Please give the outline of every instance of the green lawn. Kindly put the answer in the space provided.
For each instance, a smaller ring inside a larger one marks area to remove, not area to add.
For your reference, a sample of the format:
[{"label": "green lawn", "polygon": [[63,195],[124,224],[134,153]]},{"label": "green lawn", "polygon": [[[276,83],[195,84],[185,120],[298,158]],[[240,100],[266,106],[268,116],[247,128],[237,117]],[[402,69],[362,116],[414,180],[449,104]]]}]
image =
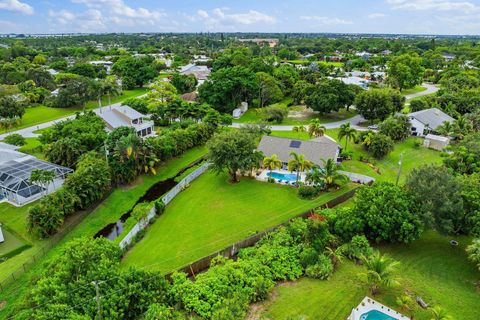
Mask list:
[{"label": "green lawn", "polygon": [[405,96],[406,95],[413,94],[425,91],[428,89],[424,86],[418,85],[413,88],[404,90],[400,93]]},{"label": "green lawn", "polygon": [[34,156],[40,159],[45,159],[45,155],[43,151],[42,150],[42,146],[43,146],[38,139],[39,138],[25,138],[26,144],[19,149],[20,152],[23,152]]},{"label": "green lawn", "polygon": [[[9,131],[16,130],[40,124],[46,122],[54,120],[74,114],[83,110],[83,106],[79,107],[63,108],[51,108],[41,105],[27,108],[25,113],[19,125],[9,130]],[[119,102],[129,98],[138,96],[144,94],[147,90],[145,87],[132,90],[127,90],[123,91],[122,95],[112,98],[110,102],[114,103]],[[93,109],[98,107],[98,101],[91,101],[87,103],[87,109]],[[102,100],[102,105],[108,104],[108,98],[104,97]],[[4,129],[0,129],[0,134],[7,131]]]},{"label": "green lawn", "polygon": [[350,184],[335,192],[325,193],[313,200],[303,200],[298,197],[295,188],[260,182],[250,178],[243,178],[239,184],[230,184],[226,175],[218,176],[208,171],[192,183],[188,189],[177,196],[167,208],[165,212],[148,230],[144,239],[138,243],[128,252],[123,261],[125,267],[132,265],[154,269],[165,273],[174,270],[219,250],[257,232],[279,224],[309,209],[322,204],[354,187]]},{"label": "green lawn", "polygon": [[[272,125],[308,125],[312,119],[319,119],[321,123],[329,123],[338,121],[350,118],[356,115],[355,110],[350,110],[342,109],[337,112],[332,112],[328,114],[322,115],[315,114],[300,118],[288,117],[284,119],[281,123],[269,123]],[[238,119],[234,119],[234,123],[262,123],[266,122],[262,119],[262,108],[251,108]],[[292,99],[291,98],[287,98],[282,101],[270,106],[282,106],[287,107],[291,103]],[[290,111],[298,111],[302,110],[302,106],[292,106],[287,108]]]},{"label": "green lawn", "polygon": [[[431,231],[424,234],[421,239],[410,245],[398,244],[379,247],[381,251],[390,255],[400,262],[398,273],[399,286],[383,290],[381,294],[373,298],[409,316],[411,312],[406,312],[399,309],[395,302],[397,296],[407,293],[413,298],[420,296],[428,303],[432,305],[438,304],[447,310],[455,319],[472,320],[478,319],[480,312],[480,295],[475,285],[480,275],[473,265],[468,262],[464,249],[471,239],[464,237],[459,238],[460,247],[452,247],[449,243],[450,238],[441,236]],[[346,319],[352,308],[357,306],[368,292],[367,288],[360,274],[364,272],[363,268],[350,262],[343,263],[329,281],[324,281],[304,278],[296,282],[282,284],[277,287],[269,300],[259,306],[264,319],[296,319],[300,316],[305,316],[301,319],[314,319],[331,320]],[[422,309],[414,304],[413,309],[415,319],[422,320],[431,320],[430,312]]]},{"label": "green lawn", "polygon": [[14,254],[15,251],[19,251],[26,247],[25,243],[18,237],[4,227],[2,227],[2,231],[4,238],[4,242],[0,244],[0,257]]},{"label": "green lawn", "polygon": [[[421,147],[415,147],[415,140],[421,141],[421,139],[412,137],[402,142],[395,144],[394,150],[384,158],[380,160],[375,159],[366,152],[361,145],[350,142],[347,148],[353,151],[353,159],[351,160],[342,162],[341,167],[347,171],[363,174],[374,177],[377,181],[386,181],[395,182],[399,166],[398,164],[403,152],[403,165],[401,181],[404,181],[406,176],[412,169],[428,163],[442,163],[441,152]],[[272,135],[282,137],[306,140],[311,138],[304,132],[282,131],[273,131]],[[338,133],[339,129],[330,129],[325,133],[338,141]],[[380,174],[376,172],[373,168],[366,163],[359,160],[360,156],[365,158],[369,158],[370,163],[375,167],[380,169]],[[344,147],[344,139],[339,143]]]}]

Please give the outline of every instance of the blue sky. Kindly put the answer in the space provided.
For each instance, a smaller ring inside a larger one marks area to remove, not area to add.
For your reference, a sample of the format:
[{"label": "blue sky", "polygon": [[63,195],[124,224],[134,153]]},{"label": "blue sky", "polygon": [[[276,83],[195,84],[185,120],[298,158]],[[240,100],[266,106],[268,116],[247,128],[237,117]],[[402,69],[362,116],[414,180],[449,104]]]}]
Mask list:
[{"label": "blue sky", "polygon": [[71,32],[193,32],[222,31],[226,32],[243,31],[274,32],[340,32],[363,33],[404,33],[427,34],[480,34],[480,0],[338,0],[334,1],[314,0],[238,0],[234,1],[216,0],[22,0],[0,0],[0,33],[48,33]]}]

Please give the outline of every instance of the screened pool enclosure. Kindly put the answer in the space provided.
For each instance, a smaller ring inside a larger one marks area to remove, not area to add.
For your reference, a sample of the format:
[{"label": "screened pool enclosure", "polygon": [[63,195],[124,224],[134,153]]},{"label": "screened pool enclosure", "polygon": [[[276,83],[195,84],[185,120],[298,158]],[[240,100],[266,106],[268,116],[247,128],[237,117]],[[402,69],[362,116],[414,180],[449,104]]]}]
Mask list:
[{"label": "screened pool enclosure", "polygon": [[[74,171],[68,168],[46,162],[38,159],[32,156],[22,154],[20,157],[3,162],[0,162],[0,200],[4,200],[17,205],[21,205],[36,199],[52,191],[61,186],[67,174]],[[30,182],[31,172],[37,169],[52,171],[56,174],[53,181],[49,186],[45,187]]]}]

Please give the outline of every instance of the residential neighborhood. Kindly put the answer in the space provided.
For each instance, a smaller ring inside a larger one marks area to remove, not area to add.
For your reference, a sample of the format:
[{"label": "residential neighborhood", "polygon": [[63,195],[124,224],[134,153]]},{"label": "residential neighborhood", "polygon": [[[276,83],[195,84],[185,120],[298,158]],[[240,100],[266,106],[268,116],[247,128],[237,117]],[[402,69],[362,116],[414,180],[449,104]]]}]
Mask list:
[{"label": "residential neighborhood", "polygon": [[480,307],[480,53],[479,4],[469,0],[338,2],[213,1],[169,3],[149,0],[67,1],[0,0],[0,289],[0,319],[225,320],[479,320]]}]

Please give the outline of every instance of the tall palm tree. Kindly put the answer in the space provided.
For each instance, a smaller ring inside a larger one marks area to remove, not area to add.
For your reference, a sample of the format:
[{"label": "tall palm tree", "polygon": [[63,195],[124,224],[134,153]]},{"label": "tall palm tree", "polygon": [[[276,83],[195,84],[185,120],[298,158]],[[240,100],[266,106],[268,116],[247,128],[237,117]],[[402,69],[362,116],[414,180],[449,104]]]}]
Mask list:
[{"label": "tall palm tree", "polygon": [[345,151],[347,151],[347,147],[349,139],[350,140],[354,140],[356,137],[356,131],[353,127],[352,129],[349,122],[346,123],[341,125],[340,128],[338,135],[339,140],[343,140],[341,139],[345,138]]},{"label": "tall palm tree", "polygon": [[107,94],[109,103],[110,106],[111,104],[111,97],[113,96],[117,96],[121,94],[121,88],[118,84],[115,77],[113,76],[107,76],[105,80],[103,82],[103,90],[104,94]]},{"label": "tall palm tree", "polygon": [[435,307],[431,307],[430,310],[432,314],[432,316],[431,320],[451,320],[452,318],[451,316],[447,314],[446,310],[439,306],[433,306]]},{"label": "tall palm tree", "polygon": [[381,255],[379,251],[375,251],[373,254],[367,257],[363,256],[362,261],[365,266],[367,270],[366,276],[367,280],[370,285],[370,290],[373,296],[374,295],[378,294],[381,286],[387,287],[395,285],[397,282],[395,278],[395,273],[397,269],[399,262],[392,259],[386,255]]},{"label": "tall palm tree", "polygon": [[340,185],[347,181],[348,181],[348,177],[338,172],[338,164],[332,159],[327,159],[326,161],[322,159],[324,166],[323,168],[314,168],[311,173],[307,174],[307,181],[311,182],[318,185],[322,181],[326,188],[328,188],[336,185]]},{"label": "tall palm tree", "polygon": [[271,157],[266,157],[263,159],[263,163],[264,167],[270,170],[270,174],[274,169],[279,169],[282,167],[282,163],[281,160],[279,160],[277,155],[276,154],[272,154]]},{"label": "tall palm tree", "polygon": [[300,172],[303,172],[312,168],[314,164],[310,161],[305,159],[304,155],[300,155],[294,152],[291,152],[290,155],[293,159],[291,159],[288,163],[288,170],[292,172],[295,171],[296,173],[296,184],[298,185],[299,178]]},{"label": "tall palm tree", "polygon": [[312,137],[320,137],[324,135],[326,131],[326,127],[320,124],[320,123],[319,119],[312,119],[309,124],[308,128],[308,132],[311,138]]}]

